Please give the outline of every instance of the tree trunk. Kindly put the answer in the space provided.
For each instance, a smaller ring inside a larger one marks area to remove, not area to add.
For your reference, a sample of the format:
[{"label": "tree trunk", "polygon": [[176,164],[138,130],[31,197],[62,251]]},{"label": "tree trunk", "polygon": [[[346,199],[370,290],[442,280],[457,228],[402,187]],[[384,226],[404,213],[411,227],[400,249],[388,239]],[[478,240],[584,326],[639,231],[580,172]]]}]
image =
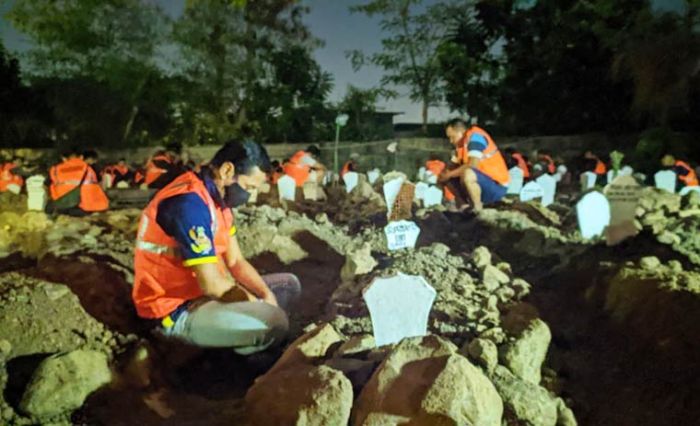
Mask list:
[{"label": "tree trunk", "polygon": [[424,135],[427,135],[428,131],[427,125],[428,119],[428,103],[425,99],[422,104],[422,126],[421,128]]},{"label": "tree trunk", "polygon": [[136,117],[139,111],[139,107],[136,105],[134,105],[130,113],[129,118],[126,124],[125,129],[122,140],[122,145],[124,145],[128,138],[130,134]]}]

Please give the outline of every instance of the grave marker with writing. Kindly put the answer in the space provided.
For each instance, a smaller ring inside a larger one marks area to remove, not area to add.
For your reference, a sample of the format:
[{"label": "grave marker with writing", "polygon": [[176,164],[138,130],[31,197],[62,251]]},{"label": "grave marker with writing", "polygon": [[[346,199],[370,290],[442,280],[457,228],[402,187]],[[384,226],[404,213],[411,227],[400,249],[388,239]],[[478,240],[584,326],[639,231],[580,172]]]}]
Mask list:
[{"label": "grave marker with writing", "polygon": [[604,188],[604,193],[610,204],[610,223],[605,232],[606,238],[608,245],[615,245],[629,237],[637,235],[639,231],[635,225],[636,210],[641,193],[641,187],[632,176],[619,176]]},{"label": "grave marker with writing", "polygon": [[520,201],[525,202],[539,198],[541,199],[544,195],[544,191],[541,185],[536,182],[532,181],[524,185],[520,193]]},{"label": "grave marker with writing", "polygon": [[384,229],[387,240],[388,249],[391,251],[407,248],[414,248],[420,232],[420,228],[415,223],[410,221],[402,220],[403,221],[390,222]]},{"label": "grave marker with writing", "polygon": [[47,194],[46,189],[44,186],[45,177],[41,175],[36,175],[29,177],[26,181],[26,185],[28,196],[27,203],[27,207],[29,210],[44,211],[47,203]]},{"label": "grave marker with writing", "polygon": [[537,183],[541,186],[543,191],[542,202],[542,206],[547,206],[552,205],[555,199],[556,189],[557,184],[554,177],[548,174],[545,174],[536,179],[536,183]]},{"label": "grave marker with writing", "polygon": [[405,338],[423,336],[427,334],[427,327],[428,319],[436,294],[435,289],[429,285],[423,277],[399,273],[392,277],[375,279],[363,292],[363,297],[370,313],[376,346],[382,346],[397,343]]}]

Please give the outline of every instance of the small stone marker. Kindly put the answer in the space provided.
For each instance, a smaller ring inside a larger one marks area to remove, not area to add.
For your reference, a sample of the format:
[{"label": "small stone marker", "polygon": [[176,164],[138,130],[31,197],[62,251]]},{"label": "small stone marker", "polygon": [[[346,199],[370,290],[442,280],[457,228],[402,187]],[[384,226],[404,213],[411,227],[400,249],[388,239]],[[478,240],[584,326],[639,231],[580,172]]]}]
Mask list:
[{"label": "small stone marker", "polygon": [[429,188],[428,184],[424,182],[419,182],[416,184],[415,191],[415,197],[418,199],[423,200],[426,192]]},{"label": "small stone marker", "polygon": [[400,273],[392,277],[375,279],[363,292],[363,297],[370,313],[376,347],[397,343],[405,338],[423,336],[427,334],[428,319],[436,294],[435,289],[429,285],[422,276],[408,275]]},{"label": "small stone marker", "polygon": [[520,194],[523,186],[524,176],[522,169],[518,167],[514,167],[509,170],[510,180],[507,191],[507,194],[515,195]]},{"label": "small stone marker", "polygon": [[400,191],[404,180],[400,178],[397,178],[387,182],[383,185],[383,190],[384,196],[388,210],[388,215],[391,216],[391,211],[398,195]]},{"label": "small stone marker", "polygon": [[594,188],[597,180],[597,176],[595,173],[591,172],[585,172],[581,174],[581,185],[582,191],[586,191],[590,189]]},{"label": "small stone marker", "polygon": [[295,201],[296,182],[291,176],[285,175],[280,177],[277,183],[279,194],[279,198],[281,201],[284,200]]},{"label": "small stone marker", "polygon": [[16,195],[21,193],[21,186],[13,183],[12,184],[8,184],[6,188],[7,188],[8,191]]},{"label": "small stone marker", "polygon": [[520,201],[525,202],[539,198],[542,199],[544,195],[544,191],[541,185],[535,181],[531,181],[524,185],[520,193]]},{"label": "small stone marker", "polygon": [[700,192],[700,186],[685,186],[687,187],[683,187],[679,192],[679,196],[684,196],[690,193],[691,192]]},{"label": "small stone marker", "polygon": [[610,204],[610,225],[605,229],[605,234],[608,245],[615,245],[629,237],[637,235],[639,231],[635,225],[636,211],[642,188],[632,176],[619,176],[604,188],[604,193]]},{"label": "small stone marker", "polygon": [[417,181],[420,182],[421,182],[425,181],[426,177],[426,171],[427,171],[425,167],[420,167],[418,171],[417,177]]},{"label": "small stone marker", "polygon": [[431,186],[423,193],[423,199],[424,207],[429,207],[442,204],[443,195],[443,191],[439,188],[435,186]]},{"label": "small stone marker", "polygon": [[384,229],[387,240],[388,249],[391,251],[407,248],[414,248],[420,232],[420,228],[415,223],[410,221],[402,220],[403,221],[390,222]]},{"label": "small stone marker", "polygon": [[656,188],[663,189],[671,193],[675,193],[677,176],[674,171],[668,170],[663,170],[658,172],[654,175],[654,179]]},{"label": "small stone marker", "polygon": [[129,183],[125,181],[121,181],[116,184],[116,188],[121,189],[128,189],[129,187]]},{"label": "small stone marker", "polygon": [[348,172],[343,176],[343,180],[345,184],[346,192],[349,193],[356,187],[358,183],[359,177],[358,173],[354,172]]},{"label": "small stone marker", "polygon": [[595,191],[584,195],[576,205],[576,210],[579,229],[584,239],[589,239],[602,234],[604,230],[610,223],[610,204],[602,193]]},{"label": "small stone marker", "polygon": [[622,176],[631,176],[634,174],[634,170],[631,166],[627,165],[624,165],[620,170],[619,175]]},{"label": "small stone marker", "polygon": [[371,170],[367,173],[368,181],[371,185],[372,185],[377,181],[381,174],[380,170],[375,168],[376,169]]},{"label": "small stone marker", "polygon": [[564,177],[568,171],[568,168],[564,165],[562,164],[557,167],[556,172],[553,176],[556,182],[560,182]]},{"label": "small stone marker", "polygon": [[28,196],[27,205],[28,210],[44,211],[47,203],[47,194],[44,185],[45,177],[41,175],[35,175],[30,177],[26,180],[26,184]]},{"label": "small stone marker", "polygon": [[[307,179],[306,182],[318,182],[318,172],[314,170],[311,170],[309,174]],[[325,179],[325,176],[324,177]]]},{"label": "small stone marker", "polygon": [[109,174],[104,174],[102,177],[102,185],[103,189],[108,189],[112,188],[113,184],[113,176]]},{"label": "small stone marker", "polygon": [[543,191],[542,202],[542,206],[548,206],[554,203],[556,192],[557,183],[554,177],[548,174],[545,174],[536,179],[536,183],[537,183],[541,186]]}]

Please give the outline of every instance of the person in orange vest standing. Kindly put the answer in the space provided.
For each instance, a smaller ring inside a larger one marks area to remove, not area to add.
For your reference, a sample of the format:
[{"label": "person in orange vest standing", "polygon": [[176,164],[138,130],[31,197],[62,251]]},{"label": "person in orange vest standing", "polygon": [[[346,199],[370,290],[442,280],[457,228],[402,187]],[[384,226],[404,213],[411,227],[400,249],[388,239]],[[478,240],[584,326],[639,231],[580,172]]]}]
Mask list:
[{"label": "person in orange vest standing", "polygon": [[244,355],[261,351],[285,338],[288,327],[288,311],[300,294],[301,286],[295,275],[282,273],[261,276],[243,256],[237,241],[232,208],[244,204],[252,191],[264,184],[270,171],[270,160],[264,148],[253,141],[239,142],[231,141],[224,145],[198,174],[188,170],[156,193],[142,214],[135,249],[133,300],[137,313],[141,318],[154,321],[154,325],[165,335],[202,347],[226,347]]},{"label": "person in orange vest standing", "polygon": [[695,171],[687,162],[677,159],[671,155],[665,155],[661,161],[662,166],[675,172],[678,178],[680,185],[680,189],[687,186],[690,187],[699,186],[698,176]]},{"label": "person in orange vest standing", "polygon": [[531,176],[530,169],[527,157],[518,151],[511,147],[509,147],[504,150],[506,163],[509,169],[515,167],[520,168],[523,173],[523,178],[528,181]]},{"label": "person in orange vest standing", "polygon": [[320,155],[320,151],[318,147],[311,145],[304,151],[297,151],[288,161],[284,163],[283,168],[284,172],[295,180],[297,187],[302,187],[307,181],[312,171],[317,172],[317,182],[322,183],[327,168],[319,161]]},{"label": "person in orange vest standing", "polygon": [[99,183],[95,171],[83,160],[82,155],[78,154],[76,150],[72,150],[62,157],[62,162],[52,167],[49,173],[51,182],[50,187],[50,196],[54,203],[58,212],[73,215],[79,215],[107,210],[109,206],[109,200]]},{"label": "person in orange vest standing", "polygon": [[5,163],[0,163],[0,192],[13,191],[11,192],[19,193],[23,185],[24,181],[21,175],[15,173],[19,167],[18,166],[17,162],[12,159],[8,159]]},{"label": "person in orange vest standing", "polygon": [[486,131],[475,125],[471,126],[461,119],[457,118],[449,121],[446,126],[446,134],[450,142],[455,147],[455,154],[453,158],[454,167],[450,170],[443,171],[438,181],[448,184],[457,198],[458,207],[464,208],[468,197],[474,211],[480,211],[484,204],[490,204],[500,201],[506,194],[510,178],[505,160],[491,137]]}]

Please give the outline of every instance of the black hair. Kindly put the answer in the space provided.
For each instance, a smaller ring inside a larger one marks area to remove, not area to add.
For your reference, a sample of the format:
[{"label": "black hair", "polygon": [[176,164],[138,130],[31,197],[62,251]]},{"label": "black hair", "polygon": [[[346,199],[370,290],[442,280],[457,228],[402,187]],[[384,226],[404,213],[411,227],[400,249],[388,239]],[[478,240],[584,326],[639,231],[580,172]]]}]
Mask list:
[{"label": "black hair", "polygon": [[231,140],[218,150],[210,162],[210,165],[217,168],[227,162],[231,162],[235,166],[236,174],[242,174],[247,175],[257,166],[261,171],[268,173],[271,169],[270,159],[266,150],[259,144],[250,140],[243,141],[243,142]]},{"label": "black hair", "polygon": [[178,142],[171,142],[166,145],[166,150],[169,152],[176,153],[174,154],[180,155],[182,151],[183,146],[182,143]]},{"label": "black hair", "polygon": [[87,150],[83,152],[82,155],[84,159],[97,159],[98,157],[98,153],[94,150]]},{"label": "black hair", "polygon": [[445,128],[450,127],[460,129],[465,129],[465,130],[471,127],[467,121],[461,118],[454,118],[447,121]]},{"label": "black hair", "polygon": [[117,161],[120,162],[125,162],[126,164],[126,160],[125,158],[121,158]]},{"label": "black hair", "polygon": [[306,152],[317,158],[320,157],[321,153],[320,149],[316,146],[315,145],[311,145],[306,148]]},{"label": "black hair", "polygon": [[507,147],[504,149],[504,153],[508,155],[512,155],[512,154],[516,153],[516,152],[515,148],[511,147]]},{"label": "black hair", "polygon": [[60,151],[60,155],[63,157],[68,158],[68,157],[81,155],[80,148],[74,145],[69,145],[71,146],[66,146],[61,148]]}]

